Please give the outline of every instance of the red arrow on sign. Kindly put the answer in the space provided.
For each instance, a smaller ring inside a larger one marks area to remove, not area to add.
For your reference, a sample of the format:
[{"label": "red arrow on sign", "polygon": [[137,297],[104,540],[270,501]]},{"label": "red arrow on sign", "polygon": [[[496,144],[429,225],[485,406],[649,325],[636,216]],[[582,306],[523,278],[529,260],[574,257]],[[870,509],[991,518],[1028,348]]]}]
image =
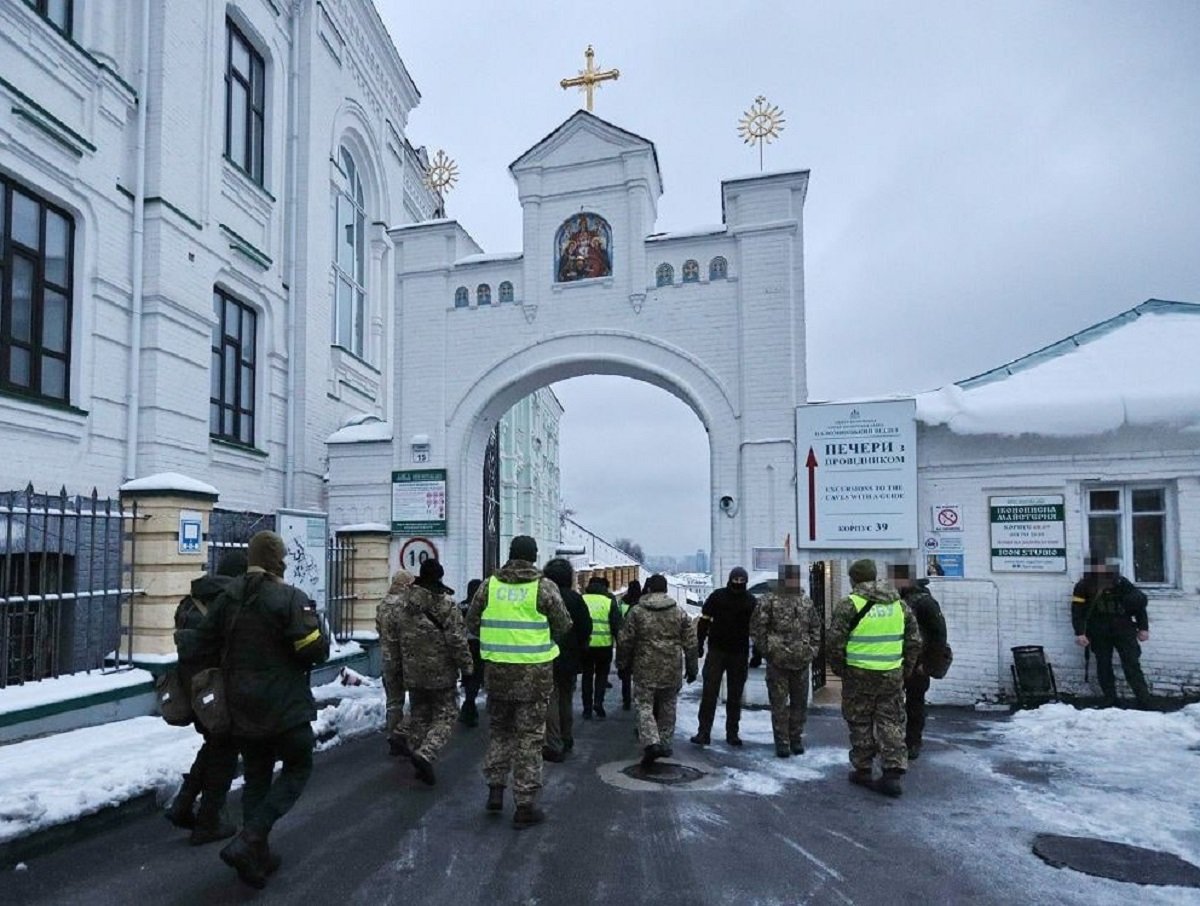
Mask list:
[{"label": "red arrow on sign", "polygon": [[809,541],[815,541],[817,537],[815,491],[816,493],[816,470],[818,466],[818,461],[811,446],[806,459],[806,466],[808,473],[808,493]]}]

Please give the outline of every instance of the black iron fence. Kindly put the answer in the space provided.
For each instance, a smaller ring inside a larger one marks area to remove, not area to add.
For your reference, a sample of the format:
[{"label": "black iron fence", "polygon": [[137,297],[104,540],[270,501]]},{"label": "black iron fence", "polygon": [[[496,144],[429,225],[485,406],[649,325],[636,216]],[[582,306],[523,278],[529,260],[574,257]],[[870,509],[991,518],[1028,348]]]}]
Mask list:
[{"label": "black iron fence", "polygon": [[133,569],[137,513],[136,503],[124,510],[117,498],[102,498],[94,488],[90,496],[68,495],[64,486],[57,495],[37,493],[31,483],[22,491],[0,492],[0,688],[91,669],[128,667],[132,658],[132,635],[122,627],[122,611],[127,610],[125,627],[131,625],[135,598],[144,592],[137,588]]},{"label": "black iron fence", "polygon": [[[358,598],[354,587],[356,548],[350,537],[331,536],[327,539],[325,583],[326,593],[326,618],[332,634],[341,643],[352,636]],[[222,554],[231,549],[247,549],[250,538],[257,532],[276,529],[275,515],[215,510],[210,517],[210,528],[208,536],[208,570],[215,573]]]}]

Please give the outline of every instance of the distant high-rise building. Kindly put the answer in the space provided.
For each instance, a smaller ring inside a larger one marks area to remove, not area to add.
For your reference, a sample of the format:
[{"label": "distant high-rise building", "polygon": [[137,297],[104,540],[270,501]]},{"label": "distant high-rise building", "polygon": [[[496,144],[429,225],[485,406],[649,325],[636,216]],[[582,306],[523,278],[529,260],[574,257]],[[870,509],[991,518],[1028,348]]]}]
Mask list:
[{"label": "distant high-rise building", "polygon": [[698,549],[695,556],[695,572],[705,573],[709,571],[709,562],[707,552],[703,549]]}]

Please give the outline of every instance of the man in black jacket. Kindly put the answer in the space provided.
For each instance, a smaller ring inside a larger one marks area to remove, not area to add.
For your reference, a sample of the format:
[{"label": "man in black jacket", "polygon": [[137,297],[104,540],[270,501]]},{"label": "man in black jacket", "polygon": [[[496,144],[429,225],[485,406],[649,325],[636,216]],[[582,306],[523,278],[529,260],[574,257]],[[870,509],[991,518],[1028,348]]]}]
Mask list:
[{"label": "man in black jacket", "polygon": [[1152,702],[1149,689],[1140,666],[1140,642],[1149,641],[1149,630],[1146,595],[1119,573],[1115,564],[1100,558],[1089,557],[1085,567],[1085,576],[1073,587],[1071,614],[1077,645],[1090,648],[1096,659],[1097,675],[1107,707],[1117,704],[1115,680],[1112,663],[1114,649],[1118,654],[1126,680],[1140,707],[1151,708]]},{"label": "man in black jacket", "polygon": [[[317,714],[309,682],[309,668],[328,659],[329,640],[313,602],[302,592],[284,582],[286,548],[281,537],[273,532],[259,532],[249,541],[247,574],[233,583],[215,602],[199,631],[202,645],[210,656],[217,654],[222,665],[234,740],[244,761],[243,830],[221,850],[221,859],[237,870],[240,880],[259,889],[280,863],[269,851],[268,836],[276,821],[294,807],[312,772],[314,739],[311,724]],[[272,780],[275,761],[282,761],[281,775]]]},{"label": "man in black jacket", "polygon": [[[183,775],[183,783],[166,817],[177,827],[191,830],[190,844],[200,845],[231,837],[237,828],[221,822],[223,806],[236,771],[237,751],[230,737],[208,733],[200,721],[194,719],[193,726],[205,739],[188,773]],[[175,614],[175,640],[179,655],[177,667],[183,688],[190,691],[192,677],[203,669],[218,666],[217,660],[194,657],[197,646],[195,636],[210,607],[232,581],[246,572],[247,558],[244,551],[231,549],[222,556],[215,574],[206,574],[192,581],[190,594],[180,601]],[[198,798],[201,804],[194,814],[193,809]]]},{"label": "man in black jacket", "polygon": [[559,655],[553,662],[554,687],[548,704],[543,759],[553,762],[561,762],[573,747],[573,697],[577,675],[582,671],[588,651],[592,627],[592,621],[587,604],[579,593],[574,590],[574,572],[569,560],[556,557],[545,564],[542,574],[557,585],[564,604],[572,621],[572,629],[558,641]]},{"label": "man in black jacket", "polygon": [[757,601],[747,589],[748,575],[743,567],[734,567],[728,576],[727,587],[715,590],[705,602],[697,622],[698,653],[703,657],[706,640],[710,647],[702,669],[703,686],[699,715],[699,729],[690,742],[699,745],[709,745],[722,678],[726,679],[726,742],[732,746],[742,746],[739,731],[743,689],[748,675],[751,617]]},{"label": "man in black jacket", "polygon": [[939,672],[939,664],[943,661],[947,638],[946,624],[939,604],[928,590],[929,578],[920,578],[910,583],[898,582],[904,586],[900,590],[901,597],[908,605],[917,621],[922,640],[921,653],[914,669],[904,682],[906,717],[906,744],[909,760],[916,760],[920,754],[926,717],[925,697],[930,687],[931,674]]}]

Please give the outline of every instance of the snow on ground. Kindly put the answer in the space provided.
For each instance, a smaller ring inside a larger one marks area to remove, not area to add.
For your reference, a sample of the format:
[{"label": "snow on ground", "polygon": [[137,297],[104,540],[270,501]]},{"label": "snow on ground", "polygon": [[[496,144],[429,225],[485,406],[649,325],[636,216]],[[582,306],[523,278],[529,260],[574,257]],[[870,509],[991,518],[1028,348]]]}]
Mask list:
[{"label": "snow on ground", "polygon": [[20,685],[10,685],[0,690],[0,715],[45,705],[84,697],[152,682],[152,676],[149,672],[138,669],[124,669],[119,671],[103,672],[99,670],[47,679]]},{"label": "snow on ground", "polygon": [[[1170,714],[1120,710],[1077,710],[1069,705],[1055,704],[1015,714],[1011,721],[997,724],[986,733],[998,742],[993,772],[1012,785],[1019,801],[1047,832],[1096,837],[1171,852],[1194,863],[1200,863],[1200,788],[1194,776],[1200,765],[1200,703]],[[1030,774],[1009,775],[1014,763],[1034,769]]]},{"label": "snow on ground", "polygon": [[[157,717],[140,717],[0,746],[0,843],[113,806],[153,791],[161,804],[169,800],[177,790],[183,773],[189,769],[202,740],[192,727],[172,727]],[[313,690],[319,711],[313,726],[320,751],[377,730],[384,725],[385,703],[381,683],[344,669],[342,678]],[[342,685],[346,678],[362,685]]]}]

